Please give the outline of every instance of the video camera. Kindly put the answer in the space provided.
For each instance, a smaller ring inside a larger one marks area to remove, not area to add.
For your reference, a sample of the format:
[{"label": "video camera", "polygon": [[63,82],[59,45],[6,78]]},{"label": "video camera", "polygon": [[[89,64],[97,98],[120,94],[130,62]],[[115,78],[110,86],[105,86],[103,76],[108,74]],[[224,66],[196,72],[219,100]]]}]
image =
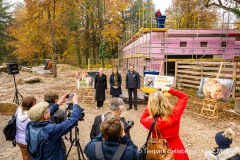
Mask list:
[{"label": "video camera", "polygon": [[[69,117],[73,109],[73,104],[71,101],[70,103],[66,103],[65,109],[67,113],[67,117]],[[81,111],[79,121],[84,121],[85,113],[83,107],[82,109],[82,113]]]}]

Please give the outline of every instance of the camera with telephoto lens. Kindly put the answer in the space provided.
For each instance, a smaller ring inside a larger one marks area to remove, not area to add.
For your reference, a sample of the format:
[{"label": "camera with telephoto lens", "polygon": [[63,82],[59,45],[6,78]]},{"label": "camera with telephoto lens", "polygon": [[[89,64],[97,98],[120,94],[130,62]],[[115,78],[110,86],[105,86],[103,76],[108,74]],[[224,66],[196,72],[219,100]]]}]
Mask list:
[{"label": "camera with telephoto lens", "polygon": [[129,126],[129,128],[132,128],[134,125],[134,121],[132,120],[128,120],[127,122]]},{"label": "camera with telephoto lens", "polygon": [[[65,108],[67,113],[67,117],[70,117],[70,115],[73,109],[73,104],[71,101],[70,103],[66,103],[66,104]],[[84,121],[85,113],[83,108],[82,107],[82,112],[81,110],[79,121]]]}]

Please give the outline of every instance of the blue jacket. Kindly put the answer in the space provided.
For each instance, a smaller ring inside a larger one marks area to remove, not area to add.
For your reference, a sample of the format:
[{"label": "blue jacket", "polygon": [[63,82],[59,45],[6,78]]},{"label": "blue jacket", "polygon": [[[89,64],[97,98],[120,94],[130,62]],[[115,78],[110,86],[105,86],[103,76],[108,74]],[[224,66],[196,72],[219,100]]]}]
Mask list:
[{"label": "blue jacket", "polygon": [[[69,132],[77,123],[80,117],[81,109],[76,103],[73,107],[73,110],[69,118],[63,122],[59,124],[54,124],[48,121],[46,122],[30,122],[27,124],[26,133],[26,141],[28,145],[28,150],[31,156],[31,160],[64,160],[64,156],[62,148],[61,137]],[[55,104],[49,108],[50,110],[50,114],[51,116],[58,110],[58,106],[59,105]]]},{"label": "blue jacket", "polygon": [[[120,141],[104,141],[103,144],[103,151],[105,159],[111,159],[117,150],[121,142],[127,146],[121,158],[121,160],[138,160],[139,158],[139,154],[137,146],[135,145],[127,135],[123,136],[120,143]],[[95,149],[95,145],[97,141],[102,141],[102,136],[100,133],[98,136],[94,138],[88,143],[84,149],[84,153],[85,153],[89,160],[97,160],[96,155]]]},{"label": "blue jacket", "polygon": [[129,71],[126,76],[126,87],[127,89],[131,88],[135,88],[139,89],[140,87],[140,77],[138,73],[139,72],[134,71],[131,75],[131,72]]}]

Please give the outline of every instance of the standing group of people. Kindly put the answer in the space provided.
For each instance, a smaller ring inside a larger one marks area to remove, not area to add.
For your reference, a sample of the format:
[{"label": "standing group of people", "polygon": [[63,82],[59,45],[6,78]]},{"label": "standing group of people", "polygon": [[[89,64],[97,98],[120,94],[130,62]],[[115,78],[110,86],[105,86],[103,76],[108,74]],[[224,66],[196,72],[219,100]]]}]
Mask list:
[{"label": "standing group of people", "polygon": [[[128,72],[126,75],[126,89],[128,89],[129,103],[129,107],[126,109],[128,110],[132,109],[132,93],[134,96],[134,109],[137,110],[137,92],[140,88],[140,78],[139,73],[134,70],[134,66],[132,65],[131,64]],[[105,99],[105,91],[107,88],[107,77],[103,72],[103,68],[100,68],[98,73],[95,78],[95,83],[94,88],[96,91],[96,97],[97,105],[97,109],[102,109]],[[110,87],[110,95],[112,95],[112,97],[119,97],[122,93],[122,87],[121,89],[122,81],[122,77],[119,73],[117,68],[113,68],[112,73],[110,76],[110,81],[109,79]]]},{"label": "standing group of people", "polygon": [[66,155],[66,147],[62,136],[68,133],[77,123],[80,117],[81,108],[78,104],[78,96],[76,95],[72,98],[73,104],[73,110],[74,114],[72,114],[67,118],[66,113],[58,108],[59,106],[67,101],[67,93],[59,99],[58,94],[50,91],[45,94],[43,102],[36,103],[37,99],[33,96],[28,96],[24,97],[21,106],[17,109],[16,114],[16,134],[15,138],[17,143],[20,148],[22,154],[23,160],[27,160],[34,159],[32,160],[49,159],[63,159]]},{"label": "standing group of people", "polygon": [[[142,125],[149,130],[154,120],[156,120],[157,127],[152,131],[152,137],[162,137],[166,139],[169,146],[173,152],[175,160],[189,160],[187,152],[178,152],[185,150],[184,146],[179,136],[180,122],[182,114],[186,106],[188,98],[187,94],[175,89],[171,88],[165,87],[150,94],[148,102],[148,106],[144,109],[143,113],[140,119]],[[124,118],[120,116],[123,111],[124,107],[124,103],[122,99],[115,96],[111,101],[110,106],[110,112],[100,115],[96,117],[90,133],[91,140],[86,146],[84,151],[86,155],[90,160],[94,160],[99,159],[99,149],[102,153],[104,159],[112,159],[117,152],[121,145],[125,145],[125,149],[121,156],[121,160],[127,159],[131,160],[142,159],[141,155],[137,147],[131,139],[130,134],[130,128],[131,128]],[[170,104],[168,99],[163,92],[167,92],[166,91],[175,96],[180,100],[174,105]],[[161,136],[156,130],[156,128],[159,128],[161,132]],[[130,71],[127,76],[133,76]],[[131,88],[131,84],[127,87]]]},{"label": "standing group of people", "polygon": [[[62,136],[68,133],[73,127],[78,125],[78,121],[81,117],[82,108],[78,104],[79,98],[75,93],[71,100],[73,104],[72,111],[67,119],[65,112],[59,110],[59,106],[69,100],[66,93],[60,99],[56,93],[49,92],[44,95],[45,102],[36,103],[36,98],[32,96],[25,97],[21,105],[16,112],[17,122],[17,129],[16,140],[20,148],[24,160],[42,160],[62,160],[66,158],[66,148]],[[90,134],[91,141],[84,147],[84,153],[89,160],[106,159],[133,160],[142,159],[139,149],[134,143],[130,136],[130,130],[133,124],[120,115],[124,110],[124,104],[123,100],[115,95],[111,100],[110,105],[110,110],[108,113],[96,116]],[[188,101],[188,94],[173,88],[164,87],[153,92],[149,96],[148,105],[144,110],[140,118],[140,122],[146,129],[150,130],[151,125],[156,121],[156,126],[152,131],[152,137],[162,137],[166,140],[172,152],[175,160],[188,160],[189,158],[184,146],[179,135],[181,117]],[[216,135],[216,142],[219,147],[211,154],[205,155],[209,160],[217,158],[225,153],[232,143],[233,133],[229,131],[227,132],[221,132]],[[138,89],[140,81],[136,80],[138,76],[133,67],[131,66],[126,78],[128,83],[127,87],[130,93],[134,92]],[[110,79],[111,86],[115,91],[121,87],[121,80],[120,76],[115,69]],[[179,99],[173,106],[163,92],[167,92]],[[235,158],[239,158],[239,148],[234,148],[234,154]],[[97,81],[102,78],[106,80],[102,71],[98,76]],[[97,84],[98,87],[102,87],[105,91],[105,85]],[[99,104],[104,104],[100,102]],[[135,100],[134,105],[135,108]]]}]

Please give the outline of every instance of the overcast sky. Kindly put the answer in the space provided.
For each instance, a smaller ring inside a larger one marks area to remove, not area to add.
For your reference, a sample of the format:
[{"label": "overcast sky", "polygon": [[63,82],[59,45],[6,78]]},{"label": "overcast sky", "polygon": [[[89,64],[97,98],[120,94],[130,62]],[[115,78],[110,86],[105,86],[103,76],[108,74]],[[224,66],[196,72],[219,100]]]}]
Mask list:
[{"label": "overcast sky", "polygon": [[[154,3],[156,7],[156,9],[160,9],[162,13],[165,13],[165,9],[171,5],[172,1],[170,0],[153,0]],[[14,3],[19,2],[23,2],[23,0],[8,0],[6,1]]]},{"label": "overcast sky", "polygon": [[156,9],[160,9],[162,13],[165,13],[165,9],[169,7],[172,3],[172,1],[170,0],[153,0],[154,3],[156,7]]}]

